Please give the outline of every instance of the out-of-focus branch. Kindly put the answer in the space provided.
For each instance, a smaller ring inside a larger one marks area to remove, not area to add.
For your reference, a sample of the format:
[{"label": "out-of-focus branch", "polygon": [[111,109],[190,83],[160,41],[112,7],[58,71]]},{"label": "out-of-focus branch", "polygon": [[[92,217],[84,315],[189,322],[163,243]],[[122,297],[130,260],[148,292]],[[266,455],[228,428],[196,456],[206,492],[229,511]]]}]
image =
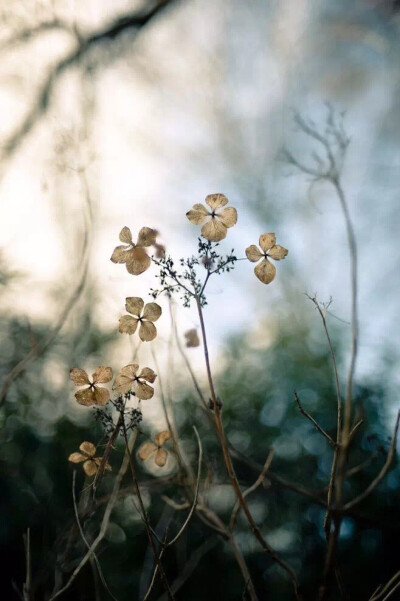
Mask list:
[{"label": "out-of-focus branch", "polygon": [[0,44],[0,52],[8,51],[21,44],[28,42],[43,33],[51,31],[64,31],[77,37],[77,31],[69,24],[59,19],[52,19],[54,20],[44,21],[30,28],[24,28],[15,32],[15,34],[4,40]]},{"label": "out-of-focus branch", "polygon": [[49,72],[32,103],[32,107],[22,121],[15,130],[2,145],[2,159],[10,158],[15,152],[40,118],[47,110],[49,106],[52,92],[55,85],[63,74],[70,68],[74,66],[94,48],[114,41],[123,33],[129,30],[138,32],[143,28],[164,9],[177,0],[161,0],[145,12],[137,12],[125,15],[104,28],[80,39],[76,48],[57,63]]}]

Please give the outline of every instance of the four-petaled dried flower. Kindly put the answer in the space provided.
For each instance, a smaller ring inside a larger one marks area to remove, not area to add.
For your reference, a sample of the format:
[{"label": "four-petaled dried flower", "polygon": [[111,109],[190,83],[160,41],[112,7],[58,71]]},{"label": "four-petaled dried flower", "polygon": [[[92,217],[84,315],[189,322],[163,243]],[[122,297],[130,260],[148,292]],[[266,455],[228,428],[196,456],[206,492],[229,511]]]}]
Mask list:
[{"label": "four-petaled dried flower", "polygon": [[162,311],[161,307],[156,303],[152,302],[145,305],[143,299],[136,297],[127,297],[125,308],[132,315],[125,315],[119,318],[119,332],[126,333],[130,335],[135,333],[138,325],[140,322],[139,336],[142,341],[151,341],[157,336],[157,330],[153,322],[160,318]]},{"label": "four-petaled dried flower", "polygon": [[75,396],[79,404],[88,406],[95,405],[105,406],[110,399],[110,393],[106,388],[97,386],[97,384],[110,382],[113,376],[111,367],[99,366],[92,375],[92,382],[90,382],[87,372],[79,368],[74,368],[70,370],[70,377],[76,386],[87,386],[87,387],[76,392]]},{"label": "four-petaled dried flower", "polygon": [[254,269],[255,274],[260,281],[266,284],[272,282],[275,277],[276,271],[276,267],[267,259],[270,258],[277,260],[284,259],[288,253],[287,249],[279,245],[275,245],[276,237],[274,233],[263,233],[259,239],[259,244],[262,250],[262,253],[256,245],[252,245],[247,248],[245,252],[248,259],[252,262],[256,262],[262,259],[262,260]]},{"label": "four-petaled dried flower", "polygon": [[225,195],[219,193],[208,195],[205,200],[206,204],[211,208],[210,212],[204,205],[199,203],[194,205],[193,208],[186,213],[187,218],[195,225],[200,225],[204,223],[201,232],[202,236],[210,241],[215,242],[219,241],[225,238],[227,234],[227,229],[233,226],[237,221],[237,212],[235,208],[231,207],[220,209],[229,202]]},{"label": "four-petaled dried flower", "polygon": [[186,347],[198,347],[200,344],[199,338],[196,329],[191,329],[186,332],[185,333],[184,335],[186,339]]},{"label": "four-petaled dried flower", "polygon": [[120,394],[125,394],[133,390],[136,396],[141,400],[146,400],[152,398],[154,394],[154,389],[145,382],[153,383],[157,377],[154,371],[147,367],[143,368],[138,375],[139,366],[136,364],[131,364],[122,368],[113,383],[113,389]]},{"label": "four-petaled dried flower", "polygon": [[141,460],[144,461],[154,455],[154,459],[157,466],[162,467],[165,465],[167,458],[168,454],[166,450],[162,448],[166,441],[170,439],[171,435],[169,431],[163,431],[155,435],[154,442],[146,442],[140,447],[138,455]]},{"label": "four-petaled dried flower", "polygon": [[[92,443],[84,441],[79,447],[82,453],[76,452],[70,454],[68,460],[73,463],[79,463],[83,462],[83,470],[85,471],[86,475],[90,477],[96,474],[102,461],[102,457],[95,457],[96,447]],[[104,469],[111,471],[111,466],[107,461]]]},{"label": "four-petaled dried flower", "polygon": [[139,232],[136,244],[132,241],[131,230],[125,226],[121,231],[119,235],[120,241],[126,244],[115,247],[111,260],[115,263],[125,263],[127,271],[134,275],[139,275],[148,269],[151,263],[150,257],[148,255],[145,248],[155,244],[156,241],[157,231],[148,227],[143,227]]}]

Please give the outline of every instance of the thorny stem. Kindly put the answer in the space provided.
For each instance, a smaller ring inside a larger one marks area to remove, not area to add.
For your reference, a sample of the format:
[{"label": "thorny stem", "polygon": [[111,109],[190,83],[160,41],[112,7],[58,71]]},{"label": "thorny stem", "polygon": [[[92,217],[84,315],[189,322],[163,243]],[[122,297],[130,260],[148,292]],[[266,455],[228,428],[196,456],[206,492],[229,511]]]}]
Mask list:
[{"label": "thorny stem", "polygon": [[248,521],[254,535],[264,550],[269,554],[271,558],[287,572],[291,580],[296,598],[299,599],[296,576],[291,567],[277,555],[264,539],[259,528],[255,522],[243,495],[242,491],[236,476],[230,455],[227,441],[224,430],[221,414],[218,403],[211,370],[203,313],[199,297],[196,294],[195,298],[199,316],[202,335],[207,374],[213,406],[213,409],[218,437],[220,441],[225,464],[232,486],[234,489],[241,507]]}]

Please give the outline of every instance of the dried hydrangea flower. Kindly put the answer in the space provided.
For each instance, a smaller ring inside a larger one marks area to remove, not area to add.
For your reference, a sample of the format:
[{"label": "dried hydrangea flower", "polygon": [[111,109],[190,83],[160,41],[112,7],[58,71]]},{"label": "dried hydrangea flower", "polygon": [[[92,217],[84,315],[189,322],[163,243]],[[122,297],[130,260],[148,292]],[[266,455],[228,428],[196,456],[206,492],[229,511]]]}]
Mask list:
[{"label": "dried hydrangea flower", "polygon": [[[86,475],[90,477],[96,474],[102,461],[102,457],[95,457],[96,449],[95,445],[86,441],[81,444],[79,448],[83,453],[75,452],[69,455],[68,460],[73,463],[79,463],[83,462],[83,470],[85,471]],[[111,466],[107,461],[104,469],[111,471]]]},{"label": "dried hydrangea flower", "polygon": [[233,226],[237,221],[237,212],[235,208],[231,207],[220,209],[229,202],[225,195],[219,193],[208,195],[205,200],[206,203],[211,210],[210,212],[204,205],[199,203],[194,205],[193,208],[186,213],[187,218],[195,225],[200,225],[204,223],[201,231],[201,235],[210,241],[215,242],[219,241],[225,238],[227,234],[227,229]]},{"label": "dried hydrangea flower", "polygon": [[161,307],[156,303],[152,302],[145,305],[143,299],[136,297],[127,297],[125,308],[132,315],[125,315],[119,318],[119,332],[131,335],[135,333],[138,325],[140,322],[139,336],[142,341],[151,341],[157,336],[157,330],[153,322],[160,318],[162,311]]},{"label": "dried hydrangea flower", "polygon": [[184,335],[186,339],[186,347],[190,348],[193,347],[198,347],[200,344],[199,338],[196,329],[191,329],[186,332],[185,333]]},{"label": "dried hydrangea flower", "polygon": [[154,455],[154,459],[157,466],[162,467],[164,466],[167,460],[168,452],[162,448],[166,441],[170,439],[171,435],[169,431],[163,431],[155,435],[154,442],[146,442],[140,447],[138,455],[141,460],[144,461]]},{"label": "dried hydrangea flower", "polygon": [[119,235],[119,240],[125,244],[116,247],[111,257],[111,261],[115,263],[125,263],[127,271],[134,275],[139,275],[148,269],[151,263],[150,257],[148,255],[145,248],[155,244],[156,242],[157,231],[148,227],[143,227],[139,232],[136,244],[133,243],[131,231],[126,225],[122,229]]},{"label": "dried hydrangea flower", "polygon": [[97,384],[111,381],[113,374],[111,367],[99,366],[92,375],[92,382],[90,382],[87,372],[79,368],[74,368],[70,370],[70,377],[76,386],[85,386],[87,387],[76,392],[75,396],[79,404],[87,406],[96,405],[104,406],[110,401],[110,393],[106,388],[97,386]]},{"label": "dried hydrangea flower", "polygon": [[122,368],[113,383],[113,389],[120,394],[125,394],[133,390],[136,396],[141,400],[146,400],[152,398],[154,394],[154,389],[145,382],[153,383],[157,377],[154,371],[147,367],[143,368],[138,375],[139,366],[136,364],[131,364]]},{"label": "dried hydrangea flower", "polygon": [[261,252],[256,245],[252,245],[247,248],[245,252],[248,259],[252,262],[256,262],[262,259],[262,261],[255,267],[254,272],[258,279],[265,284],[272,282],[276,274],[276,267],[267,259],[270,258],[277,260],[284,259],[288,253],[287,249],[279,245],[276,245],[276,237],[274,233],[263,233],[259,239],[259,244],[262,250]]}]

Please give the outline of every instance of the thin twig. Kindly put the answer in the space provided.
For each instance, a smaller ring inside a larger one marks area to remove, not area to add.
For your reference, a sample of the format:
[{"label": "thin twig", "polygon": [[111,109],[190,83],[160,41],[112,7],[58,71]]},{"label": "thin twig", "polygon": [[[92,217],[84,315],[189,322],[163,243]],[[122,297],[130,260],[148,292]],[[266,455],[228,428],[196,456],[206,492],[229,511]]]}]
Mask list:
[{"label": "thin twig", "polygon": [[332,448],[336,448],[336,446],[337,446],[335,442],[330,436],[318,423],[302,406],[299,398],[296,391],[294,391],[294,394],[295,400],[298,406],[300,411],[303,415],[309,419],[314,426],[328,441]]}]

